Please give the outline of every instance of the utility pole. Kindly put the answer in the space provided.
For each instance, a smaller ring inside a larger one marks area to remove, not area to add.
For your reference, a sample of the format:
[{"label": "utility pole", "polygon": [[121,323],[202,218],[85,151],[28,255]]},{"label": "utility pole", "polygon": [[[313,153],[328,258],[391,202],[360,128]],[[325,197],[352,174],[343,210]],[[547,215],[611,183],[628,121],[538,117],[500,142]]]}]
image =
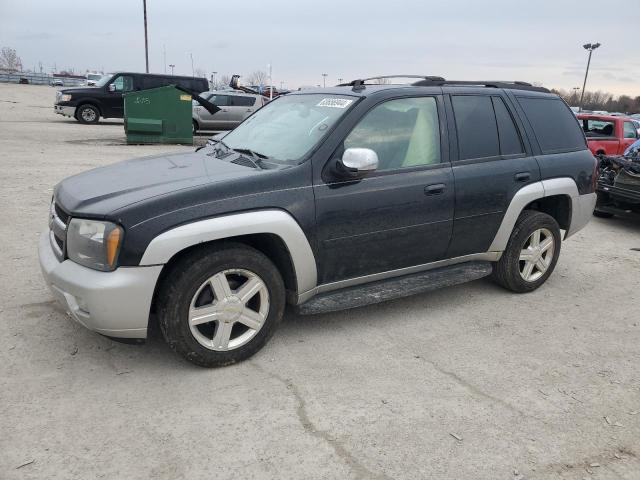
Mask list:
[{"label": "utility pole", "polygon": [[191,52],[190,54],[192,70],[192,77],[195,77],[194,69],[193,56]]},{"label": "utility pole", "polygon": [[272,66],[271,62],[268,66],[269,72],[269,86],[270,84],[269,93],[269,99],[272,100],[273,98],[273,87],[272,70]]},{"label": "utility pole", "polygon": [[323,79],[323,88],[326,88],[326,77],[329,75],[326,73],[322,73]]},{"label": "utility pole", "polygon": [[167,65],[166,60],[166,44],[163,44],[163,63],[164,73],[166,74]]},{"label": "utility pole", "polygon": [[145,47],[145,53],[146,69],[146,73],[149,73],[149,67],[148,46],[147,24],[147,19],[146,0],[143,0],[144,20],[144,25]]},{"label": "utility pole", "polygon": [[588,59],[582,91],[580,100],[579,111],[583,111],[583,103],[586,85],[590,64],[591,57],[594,50],[602,45],[599,43],[589,44],[591,43],[583,45],[583,48],[589,51]]}]

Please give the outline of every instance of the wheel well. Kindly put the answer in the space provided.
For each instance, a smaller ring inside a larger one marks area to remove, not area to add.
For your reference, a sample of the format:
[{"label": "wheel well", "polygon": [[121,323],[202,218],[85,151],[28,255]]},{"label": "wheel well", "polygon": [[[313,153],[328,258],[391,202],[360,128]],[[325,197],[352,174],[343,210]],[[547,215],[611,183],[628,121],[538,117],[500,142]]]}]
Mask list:
[{"label": "wheel well", "polygon": [[185,248],[173,256],[164,266],[156,283],[152,303],[151,312],[155,313],[156,298],[159,288],[169,275],[173,266],[186,256],[199,249],[208,249],[215,248],[222,245],[227,242],[241,243],[256,249],[269,258],[275,265],[282,277],[284,282],[287,296],[287,302],[292,303],[295,301],[297,293],[297,281],[293,264],[291,257],[284,241],[278,235],[267,233],[260,233],[233,237],[202,243]]},{"label": "wheel well", "polygon": [[597,150],[596,153],[596,155],[605,155],[606,152],[603,150]]},{"label": "wheel well", "polygon": [[528,204],[525,208],[525,210],[535,210],[552,216],[563,230],[568,230],[571,222],[571,217],[572,213],[571,208],[571,200],[569,196],[565,195],[554,195],[538,199]]}]

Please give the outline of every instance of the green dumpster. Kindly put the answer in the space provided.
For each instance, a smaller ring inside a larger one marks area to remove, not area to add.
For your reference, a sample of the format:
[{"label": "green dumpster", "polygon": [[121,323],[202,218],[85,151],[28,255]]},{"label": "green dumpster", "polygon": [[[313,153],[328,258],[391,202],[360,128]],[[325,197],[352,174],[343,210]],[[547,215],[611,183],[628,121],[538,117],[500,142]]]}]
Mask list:
[{"label": "green dumpster", "polygon": [[192,123],[192,96],[171,86],[166,86],[153,89],[124,93],[124,126],[128,144],[164,143],[169,144],[193,144]]}]

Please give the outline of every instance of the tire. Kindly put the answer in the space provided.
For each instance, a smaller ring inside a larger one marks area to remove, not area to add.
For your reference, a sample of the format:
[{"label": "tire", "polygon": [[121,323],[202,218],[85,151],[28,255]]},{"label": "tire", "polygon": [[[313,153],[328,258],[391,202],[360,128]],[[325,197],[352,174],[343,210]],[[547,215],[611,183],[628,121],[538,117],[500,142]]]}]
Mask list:
[{"label": "tire", "polygon": [[[211,249],[199,249],[179,260],[164,277],[158,296],[158,319],[162,333],[170,348],[192,363],[204,367],[220,367],[247,359],[262,348],[275,331],[283,316],[285,304],[285,287],[279,271],[267,257],[253,248],[238,243],[222,243]],[[239,296],[244,292],[248,294],[244,300]]]},{"label": "tire", "polygon": [[[507,289],[517,293],[525,293],[533,291],[542,285],[553,272],[559,256],[561,245],[561,236],[558,224],[554,218],[547,214],[531,210],[525,210],[518,218],[501,259],[493,267],[493,278],[495,282]],[[534,261],[530,262],[520,257],[526,255]],[[538,232],[538,247],[535,241],[534,232]],[[547,239],[551,239],[551,246],[544,249],[548,243]],[[539,266],[546,267],[543,271]]]},{"label": "tire", "polygon": [[192,123],[192,134],[195,135],[196,135],[199,129],[199,126],[196,120],[193,120]]},{"label": "tire", "polygon": [[607,212],[596,210],[594,210],[593,213],[594,216],[600,218],[610,218],[614,217],[614,214]]},{"label": "tire", "polygon": [[86,124],[96,124],[99,122],[100,114],[99,110],[94,106],[90,104],[84,104],[77,107],[75,116],[77,120],[81,123]]}]

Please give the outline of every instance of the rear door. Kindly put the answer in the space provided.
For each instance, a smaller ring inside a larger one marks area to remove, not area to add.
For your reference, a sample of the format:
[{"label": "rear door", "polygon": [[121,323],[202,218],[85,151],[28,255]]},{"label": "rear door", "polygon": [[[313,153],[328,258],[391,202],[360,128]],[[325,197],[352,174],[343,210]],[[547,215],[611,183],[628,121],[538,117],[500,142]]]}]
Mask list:
[{"label": "rear door", "polygon": [[623,126],[622,138],[620,151],[617,154],[622,155],[627,148],[635,142],[638,138],[638,131],[635,124],[630,121],[624,121]]},{"label": "rear door", "polygon": [[452,240],[447,253],[448,258],[486,252],[494,238],[512,198],[517,191],[528,184],[540,180],[540,172],[536,159],[526,150],[521,126],[512,112],[510,101],[500,94],[459,93],[460,89],[449,88],[447,102],[451,131],[456,132],[451,147],[453,154],[452,169],[455,182],[455,207]]}]

